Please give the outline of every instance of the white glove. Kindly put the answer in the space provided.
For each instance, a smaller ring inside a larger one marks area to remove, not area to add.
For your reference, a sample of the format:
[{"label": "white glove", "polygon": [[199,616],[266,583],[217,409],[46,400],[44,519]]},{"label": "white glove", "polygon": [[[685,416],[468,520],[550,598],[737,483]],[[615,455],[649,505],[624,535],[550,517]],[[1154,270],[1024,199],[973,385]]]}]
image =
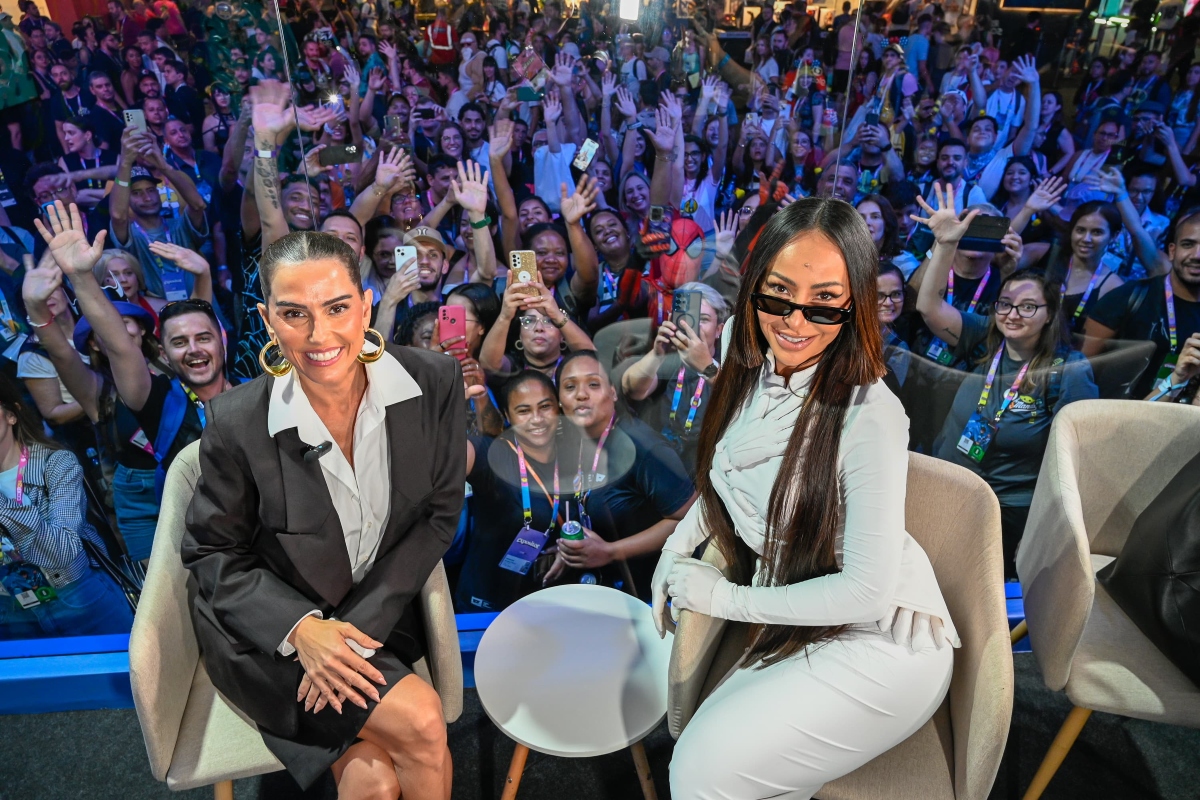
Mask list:
[{"label": "white glove", "polygon": [[668,593],[672,600],[672,617],[678,621],[678,611],[684,609],[711,617],[713,592],[717,585],[726,579],[717,567],[699,560],[690,558],[681,558],[676,561],[667,578]]},{"label": "white glove", "polygon": [[665,618],[668,586],[667,579],[677,561],[685,558],[685,556],[670,550],[663,549],[652,578],[652,613],[656,629],[661,638],[665,638],[666,626]]}]

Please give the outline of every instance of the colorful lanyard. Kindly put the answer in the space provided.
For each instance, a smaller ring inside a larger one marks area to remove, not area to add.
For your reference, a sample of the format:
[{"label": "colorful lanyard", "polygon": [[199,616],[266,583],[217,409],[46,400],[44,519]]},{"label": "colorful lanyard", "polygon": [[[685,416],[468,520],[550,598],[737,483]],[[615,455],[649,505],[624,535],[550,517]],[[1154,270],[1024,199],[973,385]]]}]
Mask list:
[{"label": "colorful lanyard", "polygon": [[1175,308],[1173,300],[1173,289],[1169,273],[1164,280],[1164,287],[1168,320],[1168,328],[1170,347],[1170,351],[1174,353],[1177,347],[1177,329]]},{"label": "colorful lanyard", "polygon": [[[978,405],[979,413],[983,415],[1004,351],[1004,345],[998,351],[990,367]],[[1026,361],[1022,366],[1012,385],[1005,394],[1002,403],[993,420],[998,423],[1001,416],[1007,409],[1013,400],[1017,397],[1021,383],[1028,369],[1030,361]]]},{"label": "colorful lanyard", "polygon": [[583,486],[582,459],[582,443],[580,450],[579,466],[575,480],[575,495],[578,507],[582,510],[584,506],[580,503],[585,504],[591,492],[591,487],[594,482],[601,455],[607,439],[615,425],[615,413],[610,420],[598,441],[591,467],[591,471],[587,491],[582,494],[582,501],[580,497]]},{"label": "colorful lanyard", "polygon": [[[704,377],[700,376],[694,393],[690,403],[690,407],[684,425],[684,433],[690,433],[697,411],[701,404],[701,398],[706,382]],[[675,422],[678,409],[685,381],[686,367],[681,366],[678,374],[669,417],[670,422]]]},{"label": "colorful lanyard", "polygon": [[204,402],[199,399],[192,389],[184,384],[180,380],[180,385],[187,396],[196,408],[202,429],[206,428],[206,414]]},{"label": "colorful lanyard", "polygon": [[[528,467],[520,445],[507,442],[517,455],[521,486],[521,493],[523,510],[524,528],[531,528],[533,521],[528,477],[529,473]],[[554,469],[554,489],[550,523],[547,533],[552,531],[557,522],[560,499],[560,488],[558,462],[556,457]],[[533,477],[548,499],[552,496],[538,475],[533,471]]]},{"label": "colorful lanyard", "polygon": [[28,448],[22,445],[18,466],[15,486],[14,501],[18,506],[23,505],[23,499],[24,493],[23,489],[24,481],[24,475],[28,460]]},{"label": "colorful lanyard", "polygon": [[[1092,293],[1100,280],[1107,273],[1100,265],[1093,274],[1072,316],[1072,321],[1076,320],[1080,317],[1084,310]],[[1061,295],[1066,296],[1066,290],[1073,267],[1074,256],[1069,260],[1068,270],[1063,282],[1061,290]]]},{"label": "colorful lanyard", "polygon": [[[987,273],[979,284],[974,294],[973,298],[965,313],[973,313],[984,291],[990,280],[991,270],[990,266]],[[949,276],[946,302],[952,305],[954,297],[954,272],[952,268]]]}]

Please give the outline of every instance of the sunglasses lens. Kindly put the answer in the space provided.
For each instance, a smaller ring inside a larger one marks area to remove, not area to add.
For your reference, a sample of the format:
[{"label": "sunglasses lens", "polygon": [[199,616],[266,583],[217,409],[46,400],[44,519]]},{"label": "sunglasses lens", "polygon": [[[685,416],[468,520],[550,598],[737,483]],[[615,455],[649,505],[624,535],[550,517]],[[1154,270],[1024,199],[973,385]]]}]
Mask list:
[{"label": "sunglasses lens", "polygon": [[831,325],[841,324],[847,321],[850,315],[849,311],[845,309],[835,308],[814,308],[806,311],[805,315],[808,320],[816,324]]},{"label": "sunglasses lens", "polygon": [[793,309],[787,302],[781,300],[760,295],[756,295],[753,299],[754,305],[757,310],[775,316],[785,316],[791,313]]}]

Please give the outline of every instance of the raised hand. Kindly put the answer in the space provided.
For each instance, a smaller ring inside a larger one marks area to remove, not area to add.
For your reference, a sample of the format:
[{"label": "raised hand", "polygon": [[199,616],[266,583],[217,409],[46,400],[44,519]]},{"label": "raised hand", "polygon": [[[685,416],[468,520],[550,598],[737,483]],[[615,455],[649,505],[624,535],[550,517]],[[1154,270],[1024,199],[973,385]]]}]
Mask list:
[{"label": "raised hand", "polygon": [[343,78],[350,86],[351,92],[357,93],[361,78],[361,73],[356,63],[351,59],[346,61],[343,72]]},{"label": "raised hand", "polygon": [[665,109],[669,114],[673,124],[672,127],[677,127],[683,118],[682,105],[677,97],[672,92],[663,92],[660,96],[660,108]]},{"label": "raised hand", "polygon": [[611,98],[617,91],[617,84],[616,75],[611,72],[606,72],[602,77],[601,90],[604,98]]},{"label": "raised hand", "polygon": [[332,166],[321,166],[319,159],[319,153],[328,146],[324,144],[318,144],[305,154],[305,167],[309,176],[313,176],[323,174],[332,170]]},{"label": "raised hand", "polygon": [[1010,69],[1014,70],[1024,83],[1031,84],[1040,82],[1040,77],[1034,59],[1029,56],[1023,56],[1016,59],[1013,63]]},{"label": "raised hand", "polygon": [[599,193],[595,180],[585,173],[580,179],[573,194],[568,197],[566,183],[560,184],[560,214],[564,222],[568,225],[576,224],[585,216],[596,209],[596,199]]},{"label": "raised hand", "polygon": [[631,120],[637,117],[637,106],[630,92],[624,86],[617,88],[616,97],[616,106],[618,111],[624,117]]},{"label": "raised hand", "polygon": [[[22,296],[29,311],[38,311],[39,318],[43,315],[39,313],[46,310],[46,316],[50,316],[46,304],[51,296],[63,285],[63,272],[48,252],[36,266],[27,266],[24,279],[22,283]],[[33,261],[31,256],[27,265]]]},{"label": "raised hand", "polygon": [[210,267],[206,259],[195,251],[167,242],[150,242],[148,246],[152,253],[173,262],[182,269],[194,275],[199,275],[209,271]]},{"label": "raised hand", "polygon": [[656,128],[649,133],[651,140],[660,155],[665,157],[674,150],[676,132],[671,114],[660,106],[656,113]]},{"label": "raised hand", "polygon": [[724,114],[730,101],[731,91],[730,87],[725,82],[720,82],[715,95],[715,101],[718,111]]},{"label": "raised hand", "polygon": [[935,182],[933,187],[938,206],[937,211],[930,207],[923,197],[918,196],[917,201],[929,218],[922,218],[915,214],[909,216],[914,221],[928,226],[934,234],[937,243],[943,245],[957,245],[965,233],[970,223],[979,213],[978,209],[968,212],[961,221],[956,211],[954,185]]},{"label": "raised hand", "polygon": [[457,165],[459,177],[450,179],[458,205],[468,212],[474,212],[482,217],[485,213],[488,200],[488,183],[489,173],[481,170],[480,165],[473,161],[465,163],[461,161]]},{"label": "raised hand", "polygon": [[570,89],[574,76],[573,72],[575,63],[575,59],[568,53],[561,51],[556,55],[554,66],[550,73],[554,83],[561,87]]},{"label": "raised hand", "polygon": [[1084,177],[1083,182],[1088,185],[1096,188],[1100,191],[1114,194],[1119,197],[1128,195],[1125,180],[1119,168],[1115,167],[1103,167],[1096,173],[1090,174]]},{"label": "raised hand", "polygon": [[1045,212],[1054,206],[1061,198],[1068,188],[1068,182],[1059,176],[1051,175],[1039,183],[1024,205],[1036,213]]},{"label": "raised hand", "polygon": [[37,229],[47,243],[54,260],[63,273],[71,277],[90,273],[103,252],[107,233],[104,229],[99,231],[93,244],[89,247],[84,232],[84,225],[78,208],[73,202],[68,210],[61,200],[57,200],[45,212],[50,224],[49,228],[39,219],[33,220]]},{"label": "raised hand", "polygon": [[407,299],[409,295],[419,287],[419,272],[410,268],[416,263],[414,258],[409,258],[402,264],[397,264],[395,273],[387,281],[381,299],[381,303],[386,303],[396,308]]},{"label": "raised hand", "polygon": [[510,119],[499,119],[489,128],[489,154],[491,158],[501,159],[511,151],[513,130],[514,124]]},{"label": "raised hand", "polygon": [[389,41],[383,40],[378,43],[378,49],[389,62],[396,60],[397,54],[397,47]]},{"label": "raised hand", "polygon": [[253,101],[253,127],[257,137],[270,138],[274,144],[282,134],[287,133],[295,123],[295,118],[289,110],[291,103],[291,93],[288,85],[276,80],[263,80],[251,87],[250,94]]},{"label": "raised hand", "polygon": [[553,124],[562,116],[562,106],[561,102],[556,95],[550,92],[546,92],[542,101],[543,112],[547,124]]},{"label": "raised hand", "polygon": [[387,76],[383,69],[378,67],[372,69],[368,75],[368,88],[376,93],[380,93],[384,88],[387,80]]},{"label": "raised hand", "polygon": [[716,221],[715,234],[715,250],[718,258],[728,255],[732,252],[738,231],[738,213],[732,209],[720,215]]},{"label": "raised hand", "polygon": [[401,178],[404,149],[395,147],[379,160],[374,181],[375,185],[385,193],[396,187]]},{"label": "raised hand", "polygon": [[710,75],[703,80],[700,88],[701,100],[700,106],[702,107],[715,96],[720,82],[716,75]]}]

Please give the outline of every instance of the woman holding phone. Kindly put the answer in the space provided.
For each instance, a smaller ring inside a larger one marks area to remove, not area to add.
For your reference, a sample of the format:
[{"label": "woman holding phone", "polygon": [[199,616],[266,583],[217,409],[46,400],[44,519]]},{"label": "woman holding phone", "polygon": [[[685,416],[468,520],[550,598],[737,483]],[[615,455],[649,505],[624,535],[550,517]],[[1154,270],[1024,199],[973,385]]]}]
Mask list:
[{"label": "woman holding phone", "polygon": [[499,316],[482,343],[479,360],[490,382],[502,381],[524,370],[536,370],[553,379],[555,371],[567,352],[594,349],[595,345],[586,332],[561,309],[547,287],[540,280],[530,283],[510,282],[506,288]]}]

